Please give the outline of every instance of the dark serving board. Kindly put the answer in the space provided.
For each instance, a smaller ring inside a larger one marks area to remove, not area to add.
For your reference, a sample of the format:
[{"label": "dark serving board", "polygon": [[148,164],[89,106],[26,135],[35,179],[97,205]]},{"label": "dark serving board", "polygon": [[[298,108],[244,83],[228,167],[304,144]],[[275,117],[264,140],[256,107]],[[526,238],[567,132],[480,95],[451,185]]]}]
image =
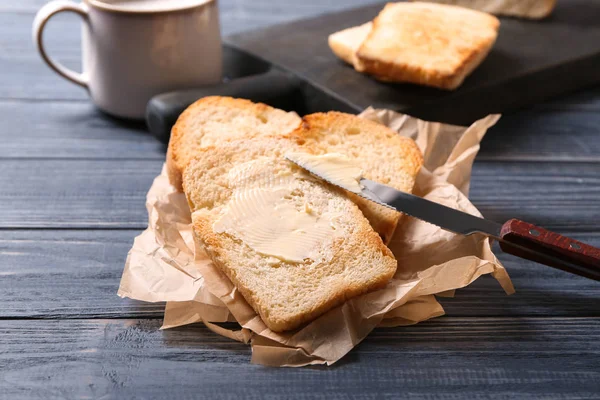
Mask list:
[{"label": "dark serving board", "polygon": [[383,3],[230,36],[225,39],[227,44],[262,59],[296,75],[317,92],[339,101],[339,109],[359,111],[369,106],[393,109],[425,119],[460,124],[467,124],[489,113],[503,112],[532,104],[569,91],[600,82],[600,0],[562,0],[551,17],[541,21],[502,18],[498,40],[488,57],[458,90],[451,92],[405,84],[381,83],[359,73],[336,58],[327,46],[327,38],[330,33],[366,22],[377,15]]}]

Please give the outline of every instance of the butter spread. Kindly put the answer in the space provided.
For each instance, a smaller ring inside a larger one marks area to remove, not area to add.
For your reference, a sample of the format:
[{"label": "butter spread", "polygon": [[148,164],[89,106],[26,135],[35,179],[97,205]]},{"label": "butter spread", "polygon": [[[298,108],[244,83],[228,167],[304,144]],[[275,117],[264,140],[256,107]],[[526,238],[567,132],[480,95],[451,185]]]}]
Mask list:
[{"label": "butter spread", "polygon": [[338,153],[331,153],[320,155],[315,155],[304,153],[295,152],[286,154],[286,158],[292,161],[329,182],[355,193],[361,193],[360,180],[363,172],[361,168],[356,165],[356,163],[346,156]]},{"label": "butter spread", "polygon": [[281,168],[281,160],[278,169],[275,160],[262,158],[233,167],[228,174],[229,186],[233,190],[231,198],[219,218],[212,226],[216,233],[226,233],[236,237],[258,253],[288,262],[302,262],[306,259],[317,260],[323,247],[336,235],[335,216],[327,213],[321,215],[313,209],[301,193],[298,183],[301,176],[284,164]]}]

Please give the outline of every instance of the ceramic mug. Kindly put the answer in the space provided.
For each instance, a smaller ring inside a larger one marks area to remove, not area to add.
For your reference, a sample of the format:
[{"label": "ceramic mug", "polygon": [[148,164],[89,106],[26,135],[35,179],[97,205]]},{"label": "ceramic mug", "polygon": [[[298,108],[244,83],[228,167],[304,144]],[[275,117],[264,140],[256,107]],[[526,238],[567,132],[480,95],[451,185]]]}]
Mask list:
[{"label": "ceramic mug", "polygon": [[[87,89],[94,103],[102,110],[115,116],[136,119],[143,118],[148,100],[153,96],[162,92],[221,82],[222,64],[222,53],[217,0],[85,0],[81,3],[62,0],[56,0],[47,4],[38,11],[33,24],[33,39],[43,60],[56,72],[68,80]],[[72,71],[48,56],[44,48],[43,33],[45,25],[52,16],[61,12],[73,12],[83,17],[82,42],[83,73]]]}]

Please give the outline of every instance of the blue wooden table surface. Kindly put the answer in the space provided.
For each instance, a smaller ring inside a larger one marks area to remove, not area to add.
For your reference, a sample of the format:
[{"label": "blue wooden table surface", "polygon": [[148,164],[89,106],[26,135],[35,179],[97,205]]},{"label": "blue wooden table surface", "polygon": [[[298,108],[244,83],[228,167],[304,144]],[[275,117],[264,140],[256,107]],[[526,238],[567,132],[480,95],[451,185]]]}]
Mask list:
[{"label": "blue wooden table surface", "polygon": [[[0,354],[0,398],[221,398],[226,399],[341,398],[600,398],[600,283],[500,254],[513,279],[517,293],[507,298],[491,278],[482,278],[450,299],[442,299],[448,316],[410,327],[377,330],[333,368],[274,369],[250,364],[250,349],[197,325],[159,332],[164,304],[146,304],[115,296],[125,258],[135,236],[146,227],[145,194],[164,161],[165,149],[140,126],[107,118],[92,106],[83,90],[57,77],[42,62],[31,44],[30,31],[34,13],[45,1],[0,2]],[[594,87],[504,116],[485,138],[473,170],[471,199],[485,216],[501,221],[516,216],[600,247],[600,87]],[[363,0],[325,1],[221,0],[223,34],[227,34],[369,3]],[[50,22],[47,34],[49,52],[71,67],[79,67],[79,20],[68,14]]]}]

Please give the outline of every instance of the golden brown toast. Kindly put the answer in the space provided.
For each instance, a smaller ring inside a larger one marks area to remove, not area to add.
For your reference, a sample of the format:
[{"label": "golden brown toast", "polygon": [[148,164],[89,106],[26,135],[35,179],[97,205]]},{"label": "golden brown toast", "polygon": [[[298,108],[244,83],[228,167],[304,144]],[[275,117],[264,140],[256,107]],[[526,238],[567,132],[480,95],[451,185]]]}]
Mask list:
[{"label": "golden brown toast", "polygon": [[419,2],[409,3],[400,3],[388,3],[373,22],[373,28],[356,53],[358,59],[364,72],[387,81],[412,83],[449,90],[456,89],[464,80],[485,58],[495,42],[500,22],[496,17],[482,12],[455,6]]}]

